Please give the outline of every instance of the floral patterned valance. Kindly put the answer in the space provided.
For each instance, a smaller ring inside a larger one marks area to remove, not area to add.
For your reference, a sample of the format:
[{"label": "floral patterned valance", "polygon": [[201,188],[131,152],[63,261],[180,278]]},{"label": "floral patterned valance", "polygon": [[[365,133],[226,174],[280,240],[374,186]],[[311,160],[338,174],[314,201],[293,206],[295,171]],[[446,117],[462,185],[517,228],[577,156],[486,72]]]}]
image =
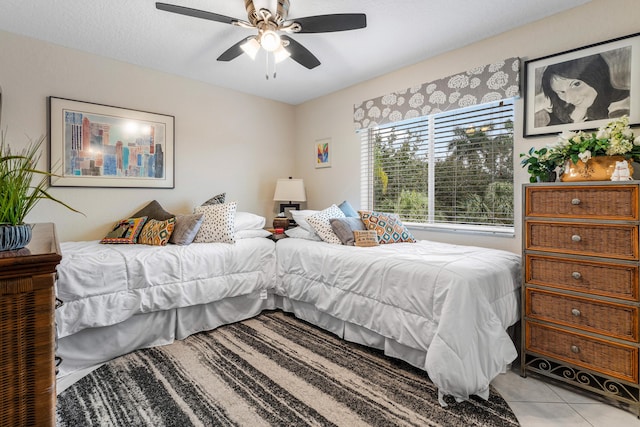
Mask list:
[{"label": "floral patterned valance", "polygon": [[495,101],[506,98],[516,97],[520,95],[519,82],[520,58],[509,58],[495,63],[473,68],[465,72],[397,92],[392,93],[354,105],[354,122],[357,130],[368,128],[413,118]]}]

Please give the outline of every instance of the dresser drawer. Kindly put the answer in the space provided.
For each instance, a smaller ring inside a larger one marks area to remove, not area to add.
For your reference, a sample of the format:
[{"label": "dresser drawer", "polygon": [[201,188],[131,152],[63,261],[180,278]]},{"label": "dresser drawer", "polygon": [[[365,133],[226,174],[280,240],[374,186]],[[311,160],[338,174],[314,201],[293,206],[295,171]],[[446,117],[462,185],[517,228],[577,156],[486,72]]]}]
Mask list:
[{"label": "dresser drawer", "polygon": [[616,304],[596,300],[577,297],[536,289],[526,288],[526,315],[531,318],[555,323],[631,341],[638,342],[638,308],[630,305]]},{"label": "dresser drawer", "polygon": [[595,295],[607,296],[632,301],[638,301],[638,281],[639,273],[637,265],[614,264],[594,261],[574,260],[562,258],[527,254],[525,258],[525,281],[528,283],[587,293]]},{"label": "dresser drawer", "polygon": [[561,253],[576,254],[633,260],[638,260],[638,229],[636,225],[613,224],[564,223],[532,220],[526,222],[526,249]]},{"label": "dresser drawer", "polygon": [[539,187],[531,186],[526,188],[526,209],[525,216],[552,217],[609,219],[622,220],[638,220],[638,186],[604,186],[590,185],[588,186],[565,186],[559,187],[553,186]]},{"label": "dresser drawer", "polygon": [[535,352],[541,355],[553,358],[623,380],[638,384],[638,351],[637,347],[628,346],[572,333],[568,331],[527,321],[525,331],[525,343],[527,351]]}]

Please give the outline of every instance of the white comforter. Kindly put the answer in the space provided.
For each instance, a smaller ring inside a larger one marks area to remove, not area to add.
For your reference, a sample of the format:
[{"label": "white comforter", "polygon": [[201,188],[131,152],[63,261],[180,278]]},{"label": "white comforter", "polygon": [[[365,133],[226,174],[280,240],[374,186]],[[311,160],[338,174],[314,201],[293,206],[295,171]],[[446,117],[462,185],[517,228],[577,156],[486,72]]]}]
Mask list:
[{"label": "white comforter", "polygon": [[62,260],[58,267],[56,294],[65,304],[56,311],[56,322],[58,338],[68,336],[86,328],[114,325],[138,314],[208,303],[230,297],[249,294],[260,290],[273,288],[275,283],[275,251],[273,242],[265,238],[238,239],[235,244],[217,243],[195,243],[185,246],[109,245],[101,244],[97,241],[79,242],[66,242],[61,244]]},{"label": "white comforter", "polygon": [[278,292],[292,299],[314,304],[318,310],[368,329],[412,348],[427,351],[425,369],[439,389],[440,396],[449,394],[462,401],[474,393],[488,399],[490,381],[505,369],[518,355],[505,329],[519,319],[520,256],[509,252],[477,247],[451,245],[428,241],[383,245],[371,248],[351,247],[290,238],[280,240],[276,247],[278,267]]}]

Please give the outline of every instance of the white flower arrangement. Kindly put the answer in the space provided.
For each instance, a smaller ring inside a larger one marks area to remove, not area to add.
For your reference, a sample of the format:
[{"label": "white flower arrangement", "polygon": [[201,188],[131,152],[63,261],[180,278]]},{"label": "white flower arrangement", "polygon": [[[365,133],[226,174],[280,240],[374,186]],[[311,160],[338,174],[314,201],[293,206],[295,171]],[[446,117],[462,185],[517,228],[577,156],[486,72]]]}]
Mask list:
[{"label": "white flower arrangement", "polygon": [[549,173],[559,167],[563,168],[568,161],[575,163],[579,161],[586,163],[592,158],[598,156],[622,156],[629,160],[636,161],[640,160],[640,135],[634,138],[634,133],[629,126],[629,120],[627,116],[623,116],[610,122],[595,132],[573,131],[565,131],[560,134],[555,145],[545,147],[538,150],[530,149],[528,153],[520,154],[524,158],[521,163],[524,168],[526,165],[531,176],[532,182],[539,176]]}]

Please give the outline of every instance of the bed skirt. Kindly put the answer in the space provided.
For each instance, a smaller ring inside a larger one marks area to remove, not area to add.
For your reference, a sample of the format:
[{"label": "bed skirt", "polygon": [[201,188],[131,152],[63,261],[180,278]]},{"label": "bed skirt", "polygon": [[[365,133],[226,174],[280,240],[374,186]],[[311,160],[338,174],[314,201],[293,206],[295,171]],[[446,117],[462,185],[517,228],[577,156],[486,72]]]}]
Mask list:
[{"label": "bed skirt", "polygon": [[286,312],[292,313],[299,318],[333,333],[339,337],[348,341],[378,349],[383,351],[385,355],[402,360],[417,368],[425,370],[426,356],[426,351],[415,349],[399,343],[393,339],[387,338],[379,334],[361,326],[342,320],[320,311],[312,304],[277,295],[275,298],[276,307]]},{"label": "bed skirt", "polygon": [[253,317],[265,310],[276,309],[274,294],[268,294],[267,299],[261,299],[259,291],[246,295],[228,298],[207,304],[135,315],[123,322],[111,326],[85,329],[74,334],[57,340],[56,355],[63,359],[58,367],[57,377],[60,378],[79,370],[99,364],[138,349],[170,344],[177,339],[183,339],[192,334],[202,331],[214,329],[223,325],[240,321]]}]

